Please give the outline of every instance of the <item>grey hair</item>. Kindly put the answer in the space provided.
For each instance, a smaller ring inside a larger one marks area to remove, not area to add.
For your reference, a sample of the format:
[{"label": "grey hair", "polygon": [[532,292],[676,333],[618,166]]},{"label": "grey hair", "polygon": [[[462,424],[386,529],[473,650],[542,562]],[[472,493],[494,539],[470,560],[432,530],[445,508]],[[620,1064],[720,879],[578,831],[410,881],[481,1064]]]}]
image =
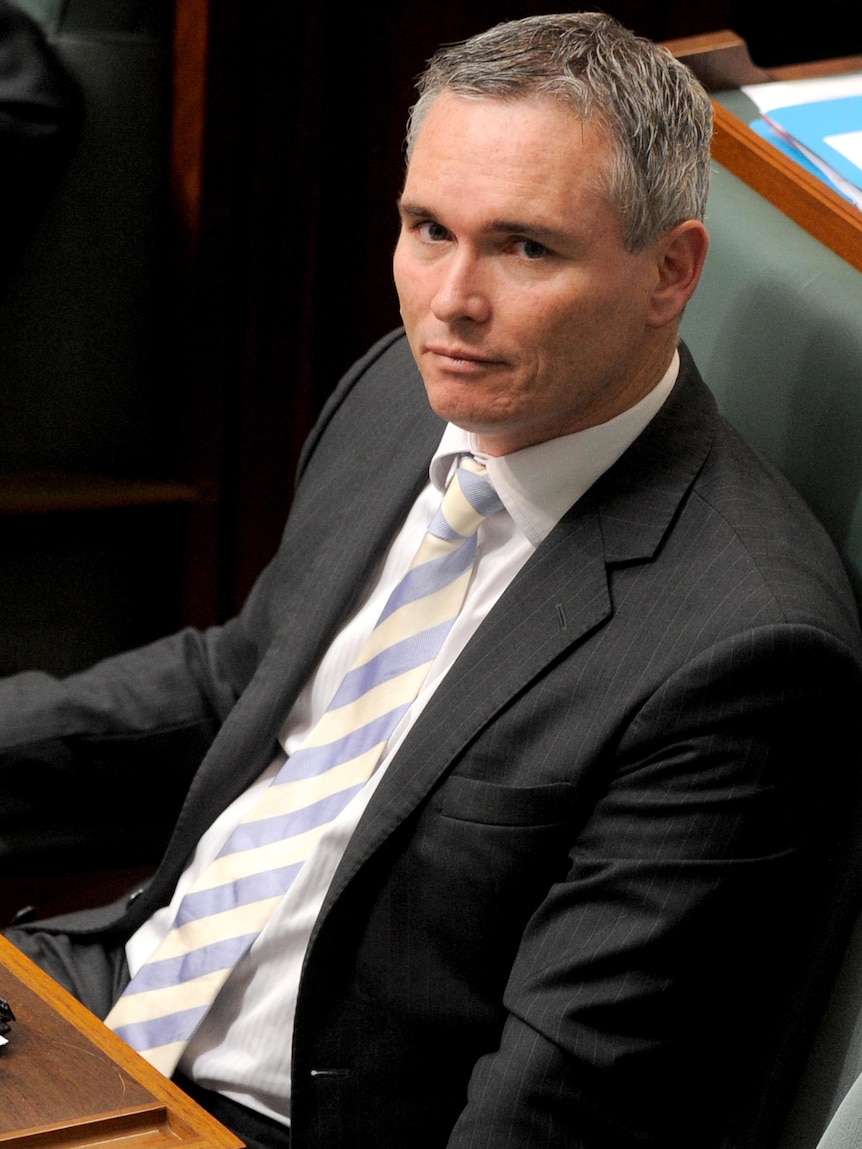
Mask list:
[{"label": "grey hair", "polygon": [[670,228],[687,219],[703,220],[709,183],[712,110],[708,96],[688,68],[665,49],[632,33],[608,15],[590,12],[536,16],[500,24],[461,43],[442,47],[432,58],[416,86],[420,96],[410,112],[406,145],[408,163],[429,107],[444,91],[466,97],[510,100],[551,97],[572,109],[580,121],[594,120],[608,132],[614,157],[601,189],[621,217],[624,243],[631,252],[641,250]]}]

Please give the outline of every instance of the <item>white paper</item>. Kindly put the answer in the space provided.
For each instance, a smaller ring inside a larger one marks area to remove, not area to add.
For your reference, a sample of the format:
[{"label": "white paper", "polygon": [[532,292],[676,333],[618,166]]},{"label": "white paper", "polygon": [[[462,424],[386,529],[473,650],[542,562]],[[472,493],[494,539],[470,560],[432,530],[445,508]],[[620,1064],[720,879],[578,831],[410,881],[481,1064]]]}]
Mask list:
[{"label": "white paper", "polygon": [[862,72],[833,77],[813,78],[794,81],[779,81],[743,86],[740,90],[753,101],[763,115],[777,108],[862,94]]},{"label": "white paper", "polygon": [[862,170],[862,130],[823,137],[825,142]]},{"label": "white paper", "polygon": [[[830,183],[858,208],[862,209],[862,191],[838,172],[833,167],[786,132],[770,117],[770,113],[778,109],[850,96],[862,95],[862,72],[838,76],[788,81],[777,81],[743,86],[740,90],[752,100],[768,124],[812,163]],[[862,132],[853,132],[827,138],[828,142],[858,166],[862,167]],[[858,148],[860,152],[851,154],[845,147]],[[835,140],[844,141],[843,145],[836,144]]]}]

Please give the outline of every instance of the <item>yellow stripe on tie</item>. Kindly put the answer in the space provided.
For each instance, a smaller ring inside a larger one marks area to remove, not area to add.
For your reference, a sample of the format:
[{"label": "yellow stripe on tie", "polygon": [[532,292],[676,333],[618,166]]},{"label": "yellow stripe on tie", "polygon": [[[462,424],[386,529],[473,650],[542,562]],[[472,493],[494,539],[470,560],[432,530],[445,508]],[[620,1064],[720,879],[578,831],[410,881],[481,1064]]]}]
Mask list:
[{"label": "yellow stripe on tie", "polygon": [[[465,547],[461,556],[466,572],[447,583],[451,564],[427,565],[421,579],[411,578],[411,592],[423,581],[430,591],[422,597],[394,608],[406,591],[396,587],[381,618],[367,639],[351,671],[362,667],[369,681],[363,696],[342,704],[362,675],[354,676],[290,757],[185,896],[177,916],[184,924],[171,929],[105,1020],[110,1027],[131,1027],[129,1040],[152,1043],[141,1051],[164,1074],[171,1075],[198,1023],[232,971],[223,969],[193,977],[193,969],[219,963],[221,951],[206,953],[207,946],[225,941],[230,952],[243,953],[265,926],[332,821],[340,816],[377,768],[398,723],[419,694],[469,587],[476,550],[475,532],[482,518],[502,508],[481,466],[466,456],[460,463],[410,569]],[[161,989],[142,988],[152,984],[152,963],[173,960],[161,973],[176,973],[177,983]],[[259,886],[272,895],[242,903]],[[278,841],[267,840],[276,830],[285,833]],[[197,950],[194,962],[178,960]],[[356,752],[371,737],[376,744]],[[470,492],[469,501],[460,486],[463,480]],[[215,903],[227,908],[207,913]]]},{"label": "yellow stripe on tie", "polygon": [[224,970],[216,970],[176,985],[159,988],[123,996],[111,1012],[112,1025],[119,1027],[151,1020],[153,1016],[159,1016],[178,1011],[206,1005],[213,999],[213,992],[219,989],[224,979]]}]

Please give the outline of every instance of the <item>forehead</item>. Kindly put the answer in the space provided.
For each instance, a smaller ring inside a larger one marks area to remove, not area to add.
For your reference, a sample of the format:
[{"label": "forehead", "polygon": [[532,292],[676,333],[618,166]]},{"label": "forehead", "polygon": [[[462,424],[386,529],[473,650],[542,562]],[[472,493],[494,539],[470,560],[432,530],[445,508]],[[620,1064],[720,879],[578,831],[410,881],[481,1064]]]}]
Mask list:
[{"label": "forehead", "polygon": [[409,202],[416,196],[422,204],[430,197],[441,205],[464,208],[520,207],[541,214],[570,215],[590,208],[612,210],[603,196],[613,152],[607,132],[598,121],[580,119],[572,109],[551,98],[506,100],[467,97],[446,92],[432,104],[418,134],[407,171],[403,199]]}]

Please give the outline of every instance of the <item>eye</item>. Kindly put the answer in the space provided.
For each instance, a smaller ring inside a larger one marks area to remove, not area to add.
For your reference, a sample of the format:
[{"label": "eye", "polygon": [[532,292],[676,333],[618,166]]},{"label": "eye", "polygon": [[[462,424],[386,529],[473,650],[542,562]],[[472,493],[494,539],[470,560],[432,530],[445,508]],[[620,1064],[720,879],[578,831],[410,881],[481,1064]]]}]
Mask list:
[{"label": "eye", "polygon": [[449,233],[445,227],[433,220],[420,221],[416,226],[416,230],[423,241],[430,243],[437,243],[445,241],[449,239]]},{"label": "eye", "polygon": [[516,250],[528,261],[534,261],[543,259],[550,255],[549,249],[544,245],[536,240],[528,239],[518,239],[514,245]]}]

